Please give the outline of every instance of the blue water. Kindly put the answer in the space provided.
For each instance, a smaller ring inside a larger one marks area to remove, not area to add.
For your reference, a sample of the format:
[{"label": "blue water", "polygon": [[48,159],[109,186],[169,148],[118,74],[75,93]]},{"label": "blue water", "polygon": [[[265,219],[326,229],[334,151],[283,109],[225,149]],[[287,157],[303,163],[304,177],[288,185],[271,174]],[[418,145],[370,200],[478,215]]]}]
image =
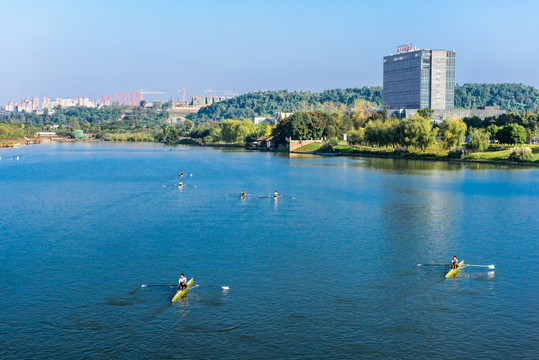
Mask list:
[{"label": "blue water", "polygon": [[[40,145],[0,151],[0,359],[149,358],[214,359],[322,358],[483,359],[531,359],[539,356],[539,267],[538,262],[539,170],[485,165],[379,159],[303,156],[179,146],[172,150],[159,144],[70,143]],[[176,290],[165,287],[141,288],[141,284],[174,284],[181,272],[205,285],[230,286],[230,290],[202,287],[192,289],[183,301],[169,303]],[[467,267],[455,278],[445,280],[446,268],[416,267],[418,263],[448,262],[453,254],[471,264],[496,264],[496,270]],[[175,188],[180,170],[186,173],[183,190]],[[275,189],[285,196],[276,201],[268,197]],[[239,194],[244,188],[250,196],[241,201]]]}]

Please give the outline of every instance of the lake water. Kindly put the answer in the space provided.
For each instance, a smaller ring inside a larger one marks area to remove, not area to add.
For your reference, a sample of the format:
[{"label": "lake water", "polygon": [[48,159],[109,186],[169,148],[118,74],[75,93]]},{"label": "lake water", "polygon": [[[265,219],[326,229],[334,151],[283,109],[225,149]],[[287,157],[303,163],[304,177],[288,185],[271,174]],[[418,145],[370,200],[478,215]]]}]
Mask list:
[{"label": "lake water", "polygon": [[[180,146],[172,149],[158,144],[65,143],[0,150],[0,359],[143,358],[220,359],[224,358],[339,359],[365,358],[408,359],[531,359],[539,356],[539,267],[538,262],[539,170],[403,160],[304,156]],[[181,272],[203,285],[230,286],[230,291],[202,286],[191,290],[183,301],[170,303],[175,290],[167,287],[141,288],[141,284],[174,284]],[[454,253],[469,264],[496,265],[496,271],[468,266],[455,278],[445,279],[446,268],[416,266],[420,263],[448,263]],[[175,188],[180,170],[186,173],[183,190]],[[267,196],[275,190],[284,196],[275,201]],[[244,188],[250,196],[243,200],[238,195]]]}]

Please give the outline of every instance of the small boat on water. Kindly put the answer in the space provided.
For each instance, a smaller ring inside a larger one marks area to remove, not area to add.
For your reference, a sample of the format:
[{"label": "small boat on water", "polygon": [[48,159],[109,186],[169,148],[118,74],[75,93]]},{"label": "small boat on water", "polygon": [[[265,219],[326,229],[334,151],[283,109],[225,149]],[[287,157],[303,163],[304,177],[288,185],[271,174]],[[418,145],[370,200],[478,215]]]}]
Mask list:
[{"label": "small boat on water", "polygon": [[338,153],[314,153],[315,155],[324,156],[339,156],[343,154],[340,152],[336,152]]},{"label": "small boat on water", "polygon": [[447,273],[445,277],[448,278],[452,276],[456,276],[460,270],[464,265],[464,261],[461,261],[458,265],[458,267],[454,269],[452,269]]},{"label": "small boat on water", "polygon": [[172,302],[174,302],[186,295],[189,289],[193,283],[193,278],[191,278],[186,284],[187,287],[186,288],[182,290],[178,290],[175,295],[172,299]]}]

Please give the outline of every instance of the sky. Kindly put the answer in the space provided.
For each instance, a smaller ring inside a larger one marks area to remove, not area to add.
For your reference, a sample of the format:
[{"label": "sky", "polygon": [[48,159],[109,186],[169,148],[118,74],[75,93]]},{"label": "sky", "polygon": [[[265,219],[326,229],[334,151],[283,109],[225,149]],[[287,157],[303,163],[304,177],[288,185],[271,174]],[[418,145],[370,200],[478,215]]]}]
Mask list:
[{"label": "sky", "polygon": [[186,98],[205,95],[205,89],[231,90],[240,94],[260,90],[300,90],[321,91],[327,89],[382,85],[383,57],[396,51],[397,46],[407,43],[426,49],[448,49],[456,51],[456,83],[521,83],[539,88],[539,27],[535,18],[539,12],[539,0],[490,1],[474,0],[431,1],[289,0],[248,1],[228,0],[82,1],[56,1],[0,0],[0,104],[30,97],[71,98],[82,95],[97,100],[102,96],[141,90],[166,92],[162,94],[145,96],[147,100],[179,98],[179,89],[186,88]]}]

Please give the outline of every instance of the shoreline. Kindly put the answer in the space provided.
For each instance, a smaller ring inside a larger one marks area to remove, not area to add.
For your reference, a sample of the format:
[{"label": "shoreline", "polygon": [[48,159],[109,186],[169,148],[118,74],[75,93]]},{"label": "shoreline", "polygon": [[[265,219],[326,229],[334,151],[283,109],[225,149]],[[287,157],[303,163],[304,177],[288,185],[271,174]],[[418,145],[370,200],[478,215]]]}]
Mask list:
[{"label": "shoreline", "polygon": [[[337,156],[356,157],[391,159],[411,160],[418,161],[445,162],[448,163],[471,163],[484,164],[499,165],[524,167],[528,166],[533,167],[539,167],[539,163],[535,162],[517,162],[506,160],[486,160],[464,159],[438,158],[425,156],[426,157],[412,156],[401,156],[389,154],[389,155],[380,155],[373,153],[349,153],[345,152]],[[309,155],[316,155],[316,153],[314,152],[306,152],[292,151],[289,153]],[[317,155],[318,156],[325,156],[323,155]]]},{"label": "shoreline", "polygon": [[[440,158],[425,156],[402,156],[390,154],[385,155],[367,152],[365,153],[342,152],[337,156],[389,159],[395,159],[419,161],[444,162],[449,163],[461,163],[484,164],[523,167],[539,167],[539,162],[518,162],[506,160],[487,160],[465,159]],[[78,141],[87,142],[99,142],[132,143],[129,141],[112,141],[100,139],[77,139],[64,138],[53,141],[29,142],[25,139],[6,139],[10,143],[0,141],[0,148],[14,148],[23,146],[36,145],[55,142],[74,142]],[[245,145],[239,144],[199,143],[198,142],[184,143],[180,143],[176,145],[169,145],[159,142],[151,141],[151,143],[162,144],[166,146],[188,145],[193,146],[210,147],[219,148],[217,147],[230,148],[245,149]],[[325,155],[318,155],[314,152],[289,151],[288,154],[297,154],[323,156]],[[252,151],[263,151],[253,149]],[[280,151],[272,151],[282,153]]]}]

